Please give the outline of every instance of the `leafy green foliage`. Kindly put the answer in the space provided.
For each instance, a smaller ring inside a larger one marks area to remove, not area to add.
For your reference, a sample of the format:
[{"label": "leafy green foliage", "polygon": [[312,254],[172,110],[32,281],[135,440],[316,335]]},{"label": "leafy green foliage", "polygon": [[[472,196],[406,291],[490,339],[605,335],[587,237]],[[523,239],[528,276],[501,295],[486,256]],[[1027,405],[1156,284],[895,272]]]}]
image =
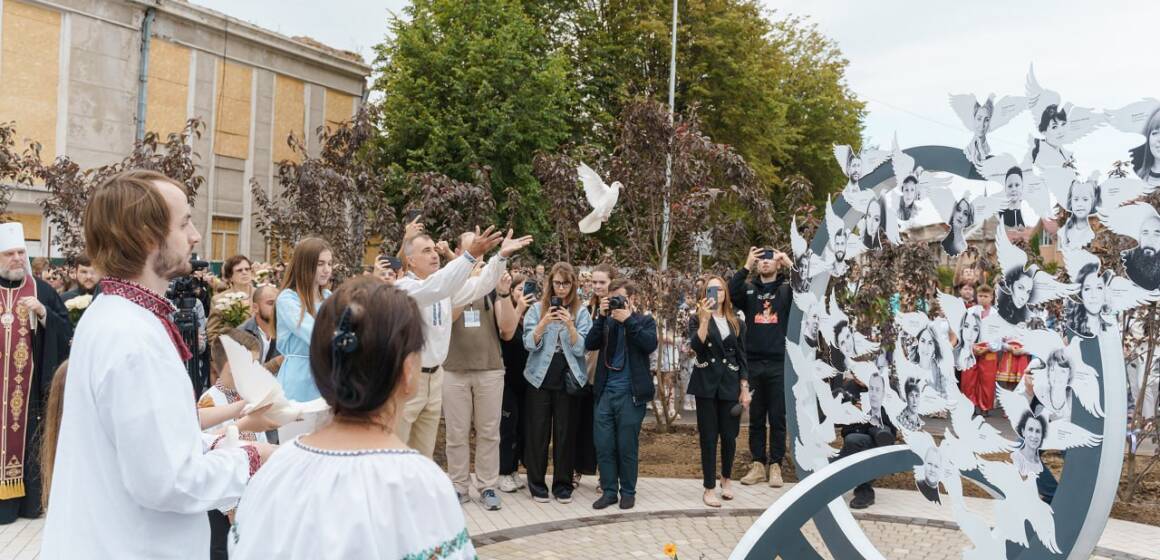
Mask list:
[{"label": "leafy green foliage", "polygon": [[[377,48],[375,89],[383,93],[382,110],[378,123],[383,131],[374,149],[380,166],[396,165],[404,173],[438,172],[460,182],[473,180],[473,165],[489,166],[491,193],[500,211],[515,217],[518,231],[536,234],[546,230],[546,214],[532,170],[532,157],[538,151],[556,149],[569,135],[577,96],[569,80],[569,58],[553,50],[545,34],[514,1],[462,2],[458,0],[416,0],[406,11],[406,19],[392,19],[390,37]],[[515,197],[520,201],[520,212],[506,212]],[[479,220],[495,217],[476,215]]]}]

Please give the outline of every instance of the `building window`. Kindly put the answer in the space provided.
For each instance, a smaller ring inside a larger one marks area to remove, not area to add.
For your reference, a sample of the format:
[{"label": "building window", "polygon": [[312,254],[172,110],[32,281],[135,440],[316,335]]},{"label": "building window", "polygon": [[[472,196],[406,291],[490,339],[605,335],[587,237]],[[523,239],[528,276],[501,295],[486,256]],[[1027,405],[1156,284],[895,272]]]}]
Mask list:
[{"label": "building window", "polygon": [[221,261],[233,255],[239,254],[239,235],[242,219],[234,218],[213,216],[211,226],[211,243],[209,259]]}]

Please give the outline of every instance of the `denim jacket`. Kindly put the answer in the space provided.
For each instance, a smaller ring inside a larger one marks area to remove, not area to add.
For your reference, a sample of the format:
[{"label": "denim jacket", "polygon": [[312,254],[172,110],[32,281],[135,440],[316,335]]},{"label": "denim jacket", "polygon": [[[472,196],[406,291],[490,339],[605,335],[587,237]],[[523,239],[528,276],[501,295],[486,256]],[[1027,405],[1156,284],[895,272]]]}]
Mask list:
[{"label": "denim jacket", "polygon": [[539,343],[535,343],[534,332],[541,319],[541,311],[542,303],[537,303],[526,311],[524,319],[524,345],[529,353],[524,376],[533,387],[539,388],[542,384],[558,345],[564,344],[563,352],[571,373],[577,382],[582,386],[587,383],[587,371],[585,357],[585,338],[591,327],[591,317],[587,309],[581,305],[573,319],[579,336],[575,344],[571,343],[567,328],[562,323],[552,322],[547,325]]}]

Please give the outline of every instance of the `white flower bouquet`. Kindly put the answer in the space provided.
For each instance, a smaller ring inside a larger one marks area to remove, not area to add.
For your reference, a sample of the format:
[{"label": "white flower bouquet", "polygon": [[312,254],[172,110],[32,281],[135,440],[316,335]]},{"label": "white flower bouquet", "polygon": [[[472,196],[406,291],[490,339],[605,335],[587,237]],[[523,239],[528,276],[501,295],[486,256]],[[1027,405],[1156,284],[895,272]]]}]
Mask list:
[{"label": "white flower bouquet", "polygon": [[75,328],[84,313],[91,304],[93,299],[92,295],[86,294],[74,297],[65,302],[65,306],[68,311],[70,321]]}]

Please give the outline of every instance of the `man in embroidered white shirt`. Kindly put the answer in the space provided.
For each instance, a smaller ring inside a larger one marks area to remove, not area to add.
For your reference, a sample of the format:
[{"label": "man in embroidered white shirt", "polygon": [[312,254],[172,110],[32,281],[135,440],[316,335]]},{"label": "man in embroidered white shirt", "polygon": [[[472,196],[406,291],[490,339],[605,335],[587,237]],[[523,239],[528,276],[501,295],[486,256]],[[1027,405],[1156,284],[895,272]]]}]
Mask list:
[{"label": "man in embroidered white shirt", "polygon": [[[453,308],[476,300],[491,292],[504,271],[509,257],[532,243],[532,236],[514,238],[511,229],[501,241],[502,233],[491,227],[481,233],[477,232],[461,256],[452,259],[441,269],[436,243],[416,224],[418,232],[410,227],[403,243],[403,251],[406,274],[395,282],[395,286],[407,292],[416,300],[426,324],[426,340],[421,355],[422,373],[416,393],[406,403],[397,428],[397,435],[410,446],[429,458],[433,455],[442,405],[442,365],[448,354],[451,333]],[[502,246],[477,276],[470,276],[475,263],[498,244]]]},{"label": "man in embroidered white shirt", "polygon": [[193,224],[186,192],[179,184],[154,171],[131,171],[114,176],[91,192],[84,218],[85,241],[94,266],[104,275],[101,291],[81,320],[74,336],[52,478],[50,499],[40,558],[46,560],[91,558],[142,559],[205,559],[209,554],[210,530],[205,512],[235,504],[250,477],[275,448],[267,444],[217,449],[203,436],[183,359],[191,355],[171,319],[172,305],[162,297],[170,279],[190,272],[189,257],[200,236]]}]

